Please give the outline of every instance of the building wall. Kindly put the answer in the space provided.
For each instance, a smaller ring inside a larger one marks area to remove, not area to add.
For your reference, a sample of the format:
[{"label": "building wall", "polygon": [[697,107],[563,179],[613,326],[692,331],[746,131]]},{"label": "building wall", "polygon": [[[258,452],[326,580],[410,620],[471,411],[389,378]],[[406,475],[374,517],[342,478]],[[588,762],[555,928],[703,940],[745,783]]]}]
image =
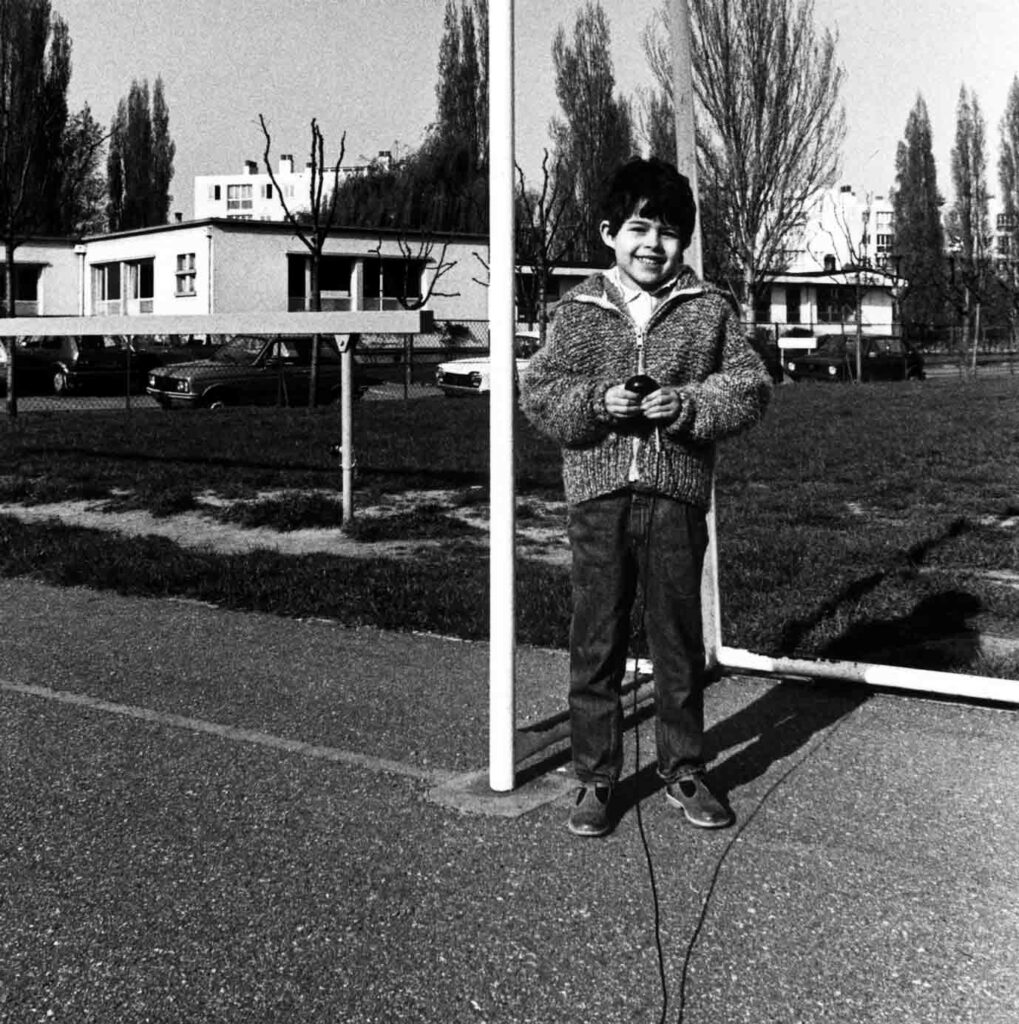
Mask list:
[{"label": "building wall", "polygon": [[871,193],[857,193],[847,184],[823,194],[808,212],[805,224],[788,269],[793,272],[811,272],[829,269],[842,270],[843,266],[860,264],[877,266],[888,265],[894,249],[893,207],[889,198]]},{"label": "building wall", "polygon": [[[153,260],[153,299],[145,311],[158,315],[267,311],[288,311],[288,258],[308,259],[309,250],[289,226],[220,221],[192,222],[118,234],[92,237],[86,240],[82,286],[83,309],[88,316],[109,313],[142,313],[136,308],[104,306],[101,296],[93,293],[93,268],[113,263],[125,264],[143,260]],[[344,257],[363,263],[363,274],[377,272],[380,258],[403,261],[405,254],[426,263],[425,277],[436,274],[439,263],[449,264],[427,306],[438,320],[485,320],[487,316],[487,288],[484,283],[487,255],[487,239],[456,238],[443,247],[442,240],[424,243],[419,239],[350,231],[332,235],[326,242],[323,255]],[[192,259],[194,294],[177,295],[178,259]],[[72,307],[64,312],[77,313],[77,288],[71,290]],[[126,281],[121,282],[121,293],[126,292]]]},{"label": "building wall", "polygon": [[[82,282],[85,315],[100,315],[104,312],[136,313],[123,305],[119,310],[101,307],[101,299],[93,291],[93,267],[114,263],[127,263],[150,259],[153,263],[152,313],[156,315],[177,315],[204,314],[209,312],[209,242],[207,226],[190,223],[181,227],[174,226],[127,233],[93,237],[86,240],[84,278]],[[194,294],[177,295],[177,258],[194,254]],[[122,281],[122,303],[125,285]]]},{"label": "building wall", "polygon": [[[87,237],[78,245],[68,239],[28,243],[18,249],[18,265],[40,266],[38,309],[21,310],[22,315],[194,315],[259,311],[284,312],[294,307],[289,287],[289,258],[308,260],[308,249],[291,227],[282,224],[213,220],[184,222],[133,231]],[[476,325],[488,321],[488,246],[486,237],[451,236],[446,242],[367,231],[346,230],[328,237],[323,254],[359,263],[361,285],[373,272],[379,281],[380,258],[400,265],[407,257],[422,264],[423,292],[441,264],[446,267],[426,305],[436,320]],[[126,266],[151,261],[151,292],[142,303],[129,299]],[[590,272],[588,268],[557,268],[550,296],[551,301]],[[105,299],[96,289],[96,269],[109,276],[115,264],[121,283],[118,297]],[[340,309],[351,302],[349,292],[337,294]],[[384,302],[384,309],[399,308],[395,293]],[[361,308],[378,308],[367,299]],[[357,272],[351,280],[357,288]]]},{"label": "building wall", "polygon": [[[53,240],[37,240],[24,243],[15,249],[15,267],[28,267],[35,266],[40,268],[37,289],[37,300],[35,304],[19,303],[17,312],[21,315],[76,315],[78,311],[79,258],[75,252],[75,243],[70,240],[57,239]],[[5,269],[0,265],[0,273],[5,273]]]},{"label": "building wall", "polygon": [[[831,278],[807,279],[796,282],[780,281],[772,285],[769,323],[777,326],[782,334],[792,327],[804,328],[818,335],[855,333],[856,327],[855,311],[840,322],[820,322],[818,288],[822,285],[841,285],[855,293],[855,281],[853,275],[840,274]],[[865,334],[886,335],[897,333],[893,324],[894,302],[889,286],[885,284],[870,285],[865,278],[860,290],[861,327]],[[790,322],[787,316],[787,291],[791,288],[800,288],[799,321]]]}]

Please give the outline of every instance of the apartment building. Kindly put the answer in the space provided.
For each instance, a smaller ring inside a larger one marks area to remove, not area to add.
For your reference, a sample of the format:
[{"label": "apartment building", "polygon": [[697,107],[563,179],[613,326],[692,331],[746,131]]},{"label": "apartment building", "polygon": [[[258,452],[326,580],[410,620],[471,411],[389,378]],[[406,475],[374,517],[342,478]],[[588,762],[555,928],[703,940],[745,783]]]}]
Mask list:
[{"label": "apartment building", "polygon": [[[194,178],[194,217],[199,220],[211,218],[280,221],[285,218],[284,205],[292,212],[308,208],[312,178],[312,168],[310,162],[298,168],[291,153],[280,156],[274,175],[260,169],[260,165],[252,160],[245,161],[242,171],[234,174],[200,175]],[[391,153],[382,150],[372,162],[340,165],[339,180],[364,173],[372,166],[390,167]],[[329,168],[325,174],[325,191],[330,192],[335,168]]]},{"label": "apartment building", "polygon": [[897,332],[895,304],[902,284],[894,251],[894,213],[890,198],[857,192],[851,186],[845,185],[823,194],[807,212],[798,238],[788,253],[787,269],[773,276],[757,298],[756,322],[776,325],[780,333],[823,335],[855,331],[858,323],[865,334],[892,334]]}]

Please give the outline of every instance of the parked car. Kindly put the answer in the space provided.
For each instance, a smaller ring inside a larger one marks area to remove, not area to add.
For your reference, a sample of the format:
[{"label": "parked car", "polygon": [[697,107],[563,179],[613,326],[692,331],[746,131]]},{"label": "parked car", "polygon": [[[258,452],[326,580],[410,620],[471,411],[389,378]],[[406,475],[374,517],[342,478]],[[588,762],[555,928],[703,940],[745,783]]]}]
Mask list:
[{"label": "parked car", "polygon": [[[440,363],[436,369],[435,382],[447,397],[455,397],[467,395],[487,394],[490,390],[491,363],[488,355],[475,357],[461,358]],[[514,342],[515,354],[515,370],[517,377],[525,369],[539,344],[539,335],[533,331],[522,331],[515,334]]]},{"label": "parked car", "polygon": [[222,343],[220,335],[185,335],[138,335],[131,339],[132,351],[149,360],[152,368],[173,363],[188,362],[209,358]]},{"label": "parked car", "polygon": [[[839,382],[855,379],[857,371],[856,358],[856,339],[839,336],[822,340],[814,351],[785,359],[784,367],[786,374],[794,381],[810,380]],[[862,377],[864,381],[924,379],[925,374],[922,354],[901,338],[864,336],[862,340]]]},{"label": "parked car", "polygon": [[[107,335],[21,336],[15,344],[15,389],[18,394],[54,394],[61,395],[123,391],[140,392],[144,387],[148,372],[154,364],[154,359],[144,353],[136,352],[124,337]],[[8,355],[6,346],[0,345],[0,392],[5,393]]]},{"label": "parked car", "polygon": [[[240,405],[279,405],[302,406],[308,403],[311,374],[313,336],[235,336],[213,352],[209,358],[158,367],[149,373],[146,392],[165,408],[197,407],[212,408]],[[317,373],[316,403],[327,404],[339,399],[341,388],[341,353],[333,337],[321,335]],[[360,398],[366,390],[382,381],[365,374],[355,361],[352,388],[354,398]]]}]

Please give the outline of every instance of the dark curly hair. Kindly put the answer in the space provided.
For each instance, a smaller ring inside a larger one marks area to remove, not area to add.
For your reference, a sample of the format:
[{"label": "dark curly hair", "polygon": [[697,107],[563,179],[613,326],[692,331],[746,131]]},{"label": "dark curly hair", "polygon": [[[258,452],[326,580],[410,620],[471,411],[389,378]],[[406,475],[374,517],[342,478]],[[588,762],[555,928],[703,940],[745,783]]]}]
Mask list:
[{"label": "dark curly hair", "polygon": [[672,163],[653,157],[648,159],[634,158],[619,166],[605,181],[601,204],[602,218],[608,222],[610,232],[614,235],[628,218],[635,215],[658,219],[678,231],[684,249],[690,244],[696,220],[696,203],[689,180]]}]

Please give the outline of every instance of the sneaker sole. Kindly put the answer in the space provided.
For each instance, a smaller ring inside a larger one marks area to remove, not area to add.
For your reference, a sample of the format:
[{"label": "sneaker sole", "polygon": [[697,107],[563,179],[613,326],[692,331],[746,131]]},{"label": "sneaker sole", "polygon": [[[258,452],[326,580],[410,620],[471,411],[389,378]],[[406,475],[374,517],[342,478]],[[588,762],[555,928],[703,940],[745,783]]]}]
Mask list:
[{"label": "sneaker sole", "polygon": [[611,825],[606,825],[603,829],[595,830],[581,829],[576,827],[568,821],[567,826],[570,833],[581,838],[598,838],[607,835],[611,830]]},{"label": "sneaker sole", "polygon": [[720,822],[711,822],[699,820],[692,816],[684,804],[666,791],[666,800],[672,806],[682,811],[687,821],[699,828],[712,829],[723,828],[731,826],[735,821],[735,816],[731,816],[725,820]]}]

